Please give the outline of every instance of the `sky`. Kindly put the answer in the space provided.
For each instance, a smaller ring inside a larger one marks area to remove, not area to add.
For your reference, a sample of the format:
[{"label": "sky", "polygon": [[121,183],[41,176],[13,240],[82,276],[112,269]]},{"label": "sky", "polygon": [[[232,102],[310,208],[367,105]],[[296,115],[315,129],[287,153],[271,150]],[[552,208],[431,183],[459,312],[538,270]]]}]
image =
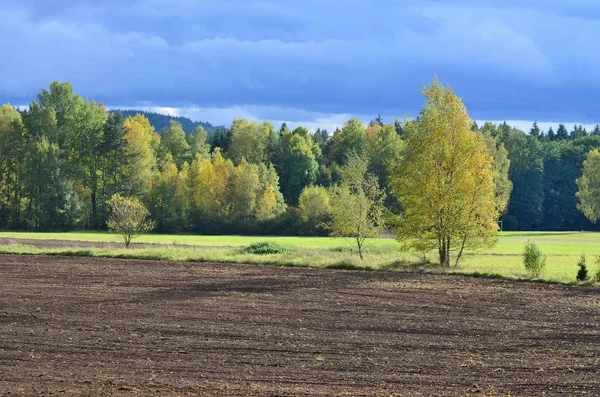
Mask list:
[{"label": "sky", "polygon": [[234,117],[304,125],[310,128],[338,126],[355,115],[366,122],[381,113],[385,121],[417,115],[424,102],[419,90],[435,76],[452,87],[463,100],[474,120],[506,121],[527,130],[535,119],[544,128],[559,122],[590,126],[600,121],[600,0],[452,0],[274,0],[3,0],[0,9],[0,101],[23,106],[34,100],[37,92],[55,80],[72,82],[76,92],[114,108],[143,108],[228,126]]}]

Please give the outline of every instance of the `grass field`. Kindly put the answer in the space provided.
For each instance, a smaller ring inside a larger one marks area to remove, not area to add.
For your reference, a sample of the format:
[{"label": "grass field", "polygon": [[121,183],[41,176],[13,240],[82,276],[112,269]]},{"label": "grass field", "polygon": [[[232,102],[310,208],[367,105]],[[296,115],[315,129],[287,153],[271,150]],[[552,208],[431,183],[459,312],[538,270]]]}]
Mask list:
[{"label": "grass field", "polygon": [[[99,247],[90,247],[76,252],[71,248],[75,241],[99,243],[114,243],[119,241],[118,236],[107,233],[24,233],[2,232],[0,239],[23,239],[61,242],[52,247],[36,248],[20,245],[11,245],[0,248],[0,252],[11,253],[45,253],[119,257],[137,257],[151,259],[208,261],[217,262],[260,263],[293,266],[386,269],[393,269],[420,261],[420,256],[413,253],[401,252],[399,243],[390,238],[373,239],[366,244],[366,261],[360,261],[357,257],[352,239],[320,237],[207,236],[185,235],[145,235],[135,239],[136,243],[159,244],[161,246],[130,249],[110,249]],[[578,232],[504,232],[498,234],[498,241],[495,247],[486,250],[467,253],[459,267],[449,270],[455,272],[493,274],[511,278],[523,278],[527,277],[522,265],[521,252],[528,241],[534,241],[547,256],[547,270],[543,276],[545,280],[566,283],[575,281],[576,265],[581,253],[586,253],[590,275],[596,272],[595,256],[600,254],[600,233]],[[267,241],[293,248],[292,252],[267,255],[255,255],[242,252],[241,248],[262,241]],[[188,250],[175,245],[190,245]],[[431,254],[428,259],[435,260],[435,256]]]}]

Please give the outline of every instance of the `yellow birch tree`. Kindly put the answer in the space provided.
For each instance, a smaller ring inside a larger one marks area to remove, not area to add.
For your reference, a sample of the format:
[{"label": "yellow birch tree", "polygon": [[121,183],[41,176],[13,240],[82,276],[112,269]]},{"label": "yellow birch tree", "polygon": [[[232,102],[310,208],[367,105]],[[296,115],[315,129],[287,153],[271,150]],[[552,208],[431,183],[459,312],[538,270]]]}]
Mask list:
[{"label": "yellow birch tree", "polygon": [[456,264],[460,258],[464,249],[492,245],[498,227],[497,220],[502,203],[495,194],[493,160],[481,134],[471,131],[472,122],[463,103],[452,90],[434,79],[430,87],[425,87],[422,92],[426,98],[425,106],[417,120],[407,122],[405,126],[406,140],[402,158],[393,168],[390,178],[392,190],[402,204],[403,212],[397,225],[397,237],[404,246],[424,253],[437,248],[440,265],[450,267],[451,253],[456,252]]}]

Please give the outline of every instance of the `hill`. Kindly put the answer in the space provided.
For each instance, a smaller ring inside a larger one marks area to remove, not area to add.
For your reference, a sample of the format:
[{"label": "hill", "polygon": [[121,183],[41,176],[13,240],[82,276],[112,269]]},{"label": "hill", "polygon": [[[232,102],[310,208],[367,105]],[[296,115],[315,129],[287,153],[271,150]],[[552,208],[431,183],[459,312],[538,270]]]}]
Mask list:
[{"label": "hill", "polygon": [[133,116],[137,114],[142,114],[149,119],[150,123],[154,127],[156,131],[161,131],[166,128],[171,120],[175,121],[181,124],[186,134],[190,134],[194,132],[198,126],[202,126],[206,130],[209,135],[216,130],[217,127],[207,122],[202,122],[194,121],[186,117],[180,116],[171,116],[154,112],[151,112],[139,110],[127,110],[115,109],[110,112],[121,112],[125,118],[126,117]]}]

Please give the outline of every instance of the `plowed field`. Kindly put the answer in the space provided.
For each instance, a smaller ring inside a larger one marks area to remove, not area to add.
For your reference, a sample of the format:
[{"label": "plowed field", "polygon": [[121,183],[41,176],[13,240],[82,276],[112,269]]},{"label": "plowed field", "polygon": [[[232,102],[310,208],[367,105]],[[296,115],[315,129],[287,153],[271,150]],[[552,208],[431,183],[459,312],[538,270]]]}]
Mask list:
[{"label": "plowed field", "polygon": [[0,256],[0,395],[173,396],[220,395],[296,396],[301,395],[428,396],[489,396],[600,395],[600,290],[589,288],[451,276],[381,272],[334,271],[260,266],[32,256]]}]

